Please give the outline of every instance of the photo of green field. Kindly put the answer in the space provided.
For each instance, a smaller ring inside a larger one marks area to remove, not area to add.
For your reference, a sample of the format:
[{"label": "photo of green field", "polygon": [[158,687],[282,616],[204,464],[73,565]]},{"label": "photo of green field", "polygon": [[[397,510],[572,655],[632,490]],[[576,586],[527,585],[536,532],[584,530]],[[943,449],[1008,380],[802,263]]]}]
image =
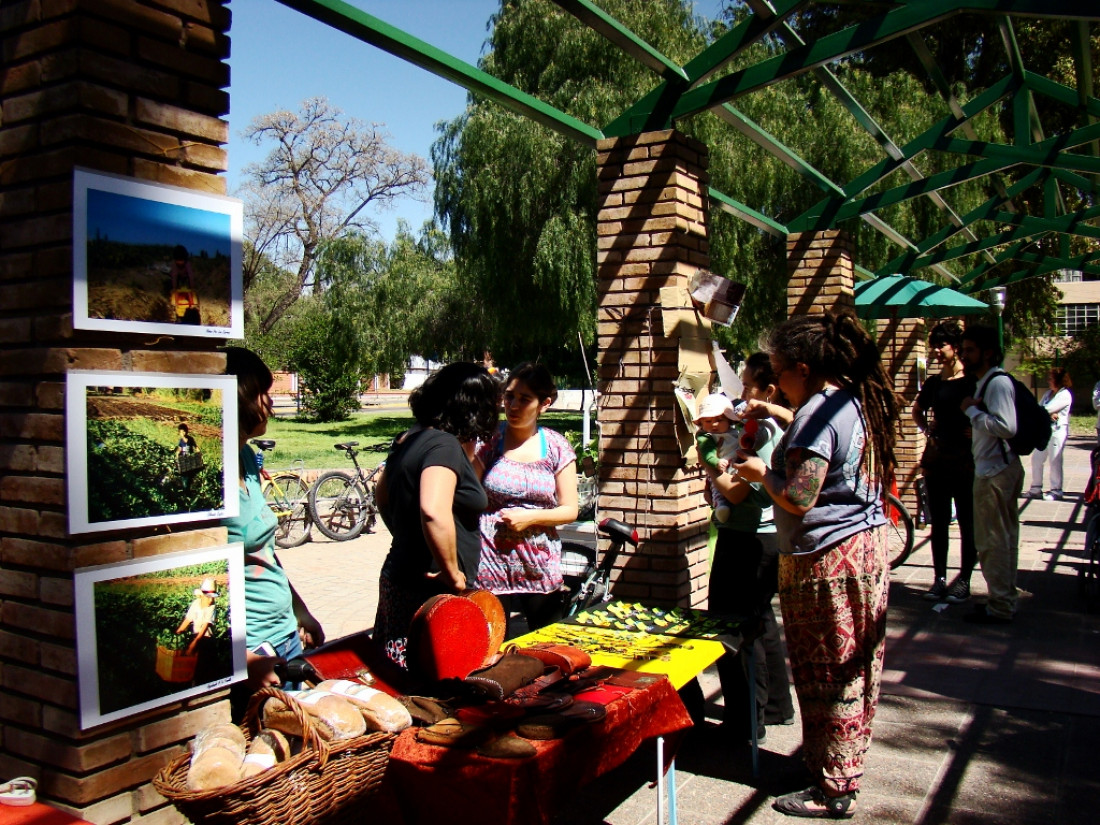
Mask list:
[{"label": "photo of green field", "polygon": [[[197,388],[152,388],[95,386],[86,390],[88,520],[91,524],[217,510],[224,506],[222,390]],[[185,425],[195,447],[187,451],[202,457],[180,460],[180,424]]]},{"label": "photo of green field", "polygon": [[[93,586],[100,716],[141,705],[196,686],[229,680],[234,675],[227,562],[222,560],[100,581]],[[183,632],[177,631],[202,583],[212,581],[218,590],[214,600],[214,617],[209,643],[189,656],[187,647],[192,638],[189,628]]]}]

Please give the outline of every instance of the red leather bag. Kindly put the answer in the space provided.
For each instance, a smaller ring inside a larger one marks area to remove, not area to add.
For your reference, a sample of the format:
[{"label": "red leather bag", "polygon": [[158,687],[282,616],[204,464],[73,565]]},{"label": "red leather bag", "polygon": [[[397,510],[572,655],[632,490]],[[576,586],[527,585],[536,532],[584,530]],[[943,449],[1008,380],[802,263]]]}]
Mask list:
[{"label": "red leather bag", "polygon": [[582,649],[567,645],[552,643],[542,643],[518,649],[519,653],[539,659],[546,667],[558,667],[562,674],[567,677],[589,667],[592,663],[590,655]]},{"label": "red leather bag", "polygon": [[428,599],[417,611],[410,626],[408,663],[410,667],[426,678],[435,681],[451,678],[461,679],[482,666],[488,657],[490,641],[489,626],[484,613],[472,600],[457,595],[439,594]]}]

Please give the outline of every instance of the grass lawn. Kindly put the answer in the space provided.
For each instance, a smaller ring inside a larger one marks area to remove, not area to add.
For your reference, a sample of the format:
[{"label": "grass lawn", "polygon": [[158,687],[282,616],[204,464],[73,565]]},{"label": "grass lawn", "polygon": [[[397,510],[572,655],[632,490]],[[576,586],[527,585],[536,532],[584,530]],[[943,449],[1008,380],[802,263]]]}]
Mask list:
[{"label": "grass lawn", "polygon": [[[301,459],[307,469],[352,468],[343,451],[334,450],[334,444],[358,440],[361,452],[359,459],[361,466],[372,468],[384,460],[391,440],[415,423],[411,414],[397,415],[392,412],[367,413],[353,415],[349,421],[326,424],[319,424],[291,418],[279,418],[269,421],[266,437],[277,441],[275,449],[267,454],[264,466],[270,469],[280,469],[290,466],[291,462]],[[542,416],[542,424],[564,433],[575,431],[579,434],[582,426],[580,413],[553,412]]]},{"label": "grass lawn", "polygon": [[1096,413],[1085,415],[1071,415],[1070,426],[1070,434],[1075,435],[1095,435],[1097,418]]}]

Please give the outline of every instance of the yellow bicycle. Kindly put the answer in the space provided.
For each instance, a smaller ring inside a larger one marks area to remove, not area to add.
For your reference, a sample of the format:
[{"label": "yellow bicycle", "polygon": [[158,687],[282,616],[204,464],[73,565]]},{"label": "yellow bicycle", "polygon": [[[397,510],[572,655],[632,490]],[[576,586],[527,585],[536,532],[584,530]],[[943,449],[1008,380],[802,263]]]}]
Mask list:
[{"label": "yellow bicycle", "polygon": [[276,442],[270,439],[253,439],[248,442],[258,449],[257,459],[260,466],[261,484],[265,500],[278,519],[275,540],[276,545],[282,548],[290,548],[299,546],[311,538],[312,519],[308,500],[309,486],[302,477],[304,466],[301,461],[297,462],[299,466],[294,469],[279,471],[273,475],[264,468],[264,453],[273,449]]}]

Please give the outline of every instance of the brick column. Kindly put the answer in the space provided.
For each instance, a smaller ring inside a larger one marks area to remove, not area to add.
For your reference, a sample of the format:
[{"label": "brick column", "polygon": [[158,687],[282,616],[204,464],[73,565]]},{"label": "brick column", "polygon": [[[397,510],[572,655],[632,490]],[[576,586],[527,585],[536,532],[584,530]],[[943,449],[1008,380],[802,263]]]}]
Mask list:
[{"label": "brick column", "polygon": [[854,269],[851,257],[852,248],[849,236],[842,231],[832,230],[819,232],[807,232],[788,235],[787,252],[789,277],[788,290],[788,316],[813,314],[844,306],[854,307]]},{"label": "brick column", "polygon": [[152,789],[149,780],[163,764],[185,751],[188,739],[213,719],[229,719],[225,690],[84,732],[79,729],[73,598],[74,568],[225,543],[225,529],[213,523],[169,533],[166,529],[130,530],[86,536],[68,536],[65,485],[64,380],[69,368],[200,373],[223,373],[225,358],[200,338],[152,341],[148,337],[72,330],[72,172],[78,166],[224,194],[228,103],[228,13],[220,0],[89,0],[4,2],[0,12],[4,65],[0,79],[0,375],[0,778],[29,775],[39,778],[39,797],[94,823],[181,822],[183,818]]},{"label": "brick column", "polygon": [[916,479],[920,474],[919,461],[923,452],[925,438],[913,422],[910,412],[920,387],[920,377],[918,373],[918,361],[927,361],[927,340],[926,325],[923,319],[890,319],[877,321],[878,341],[886,373],[893,377],[895,391],[901,408],[895,453],[897,461],[896,479],[900,498],[913,516],[917,517]]},{"label": "brick column", "polygon": [[600,141],[598,160],[600,207],[598,218],[598,326],[601,440],[599,513],[635,525],[642,540],[638,550],[619,558],[615,595],[658,602],[700,605],[705,598],[707,521],[709,514],[701,469],[685,468],[676,437],[674,384],[680,372],[680,347],[688,344],[664,328],[659,291],[666,286],[686,288],[691,274],[709,265],[706,225],[708,210],[705,146],[673,130]]}]

